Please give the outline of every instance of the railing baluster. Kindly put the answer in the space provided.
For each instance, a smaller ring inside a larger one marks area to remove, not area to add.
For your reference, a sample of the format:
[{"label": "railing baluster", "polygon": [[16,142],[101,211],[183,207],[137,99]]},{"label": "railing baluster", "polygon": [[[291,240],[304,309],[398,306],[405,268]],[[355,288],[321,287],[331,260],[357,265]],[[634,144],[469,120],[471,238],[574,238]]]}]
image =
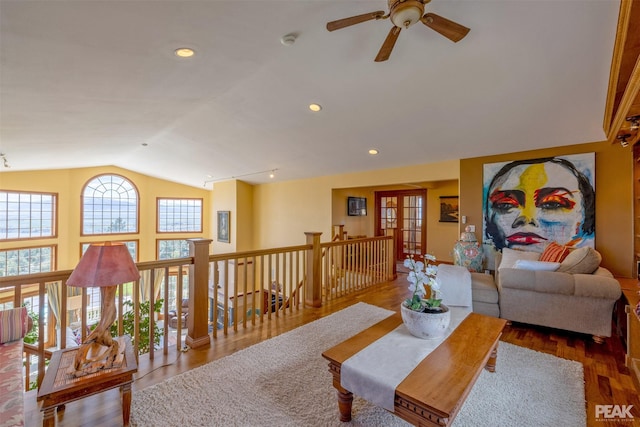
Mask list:
[{"label": "railing baluster", "polygon": [[45,320],[45,282],[41,281],[39,284],[38,294],[40,303],[39,306],[39,313],[38,332],[39,336],[38,345],[38,371],[37,382],[38,386],[41,384],[44,377],[45,369],[44,348],[44,342],[45,336],[44,332]]},{"label": "railing baluster", "polygon": [[[165,273],[163,280],[163,310],[162,314],[163,318],[163,354],[167,354],[169,347],[169,312],[169,296],[168,275]],[[161,286],[160,284],[156,285],[155,280],[155,269],[151,269],[148,274],[153,278],[151,281],[153,292],[156,293],[155,288],[157,286]],[[182,281],[181,274],[182,268],[180,268],[178,275],[178,283],[176,293],[178,293],[178,289],[182,289],[181,283]],[[177,331],[177,340],[176,345],[178,349],[181,348],[181,331]],[[177,304],[181,305],[181,299],[177,299]],[[181,325],[181,321],[178,321],[178,325]]]},{"label": "railing baluster", "polygon": [[[176,332],[177,341],[176,345],[179,350],[183,347],[182,334],[182,318],[184,314],[182,311],[182,301],[184,298],[183,292],[184,270],[181,266],[178,270],[176,286],[176,299],[177,325]],[[169,280],[169,269],[167,266],[165,270],[164,281],[164,285],[167,290],[167,294],[168,296]],[[168,297],[165,301],[165,305],[169,304],[168,303]],[[164,341],[168,341],[166,337]]]}]

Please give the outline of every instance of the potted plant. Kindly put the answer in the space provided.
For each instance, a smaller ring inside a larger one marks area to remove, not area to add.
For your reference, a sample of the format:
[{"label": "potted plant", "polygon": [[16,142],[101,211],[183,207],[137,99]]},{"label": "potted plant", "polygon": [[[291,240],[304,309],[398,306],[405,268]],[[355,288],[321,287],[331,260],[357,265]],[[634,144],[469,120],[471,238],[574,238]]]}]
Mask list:
[{"label": "potted plant", "polygon": [[433,339],[440,338],[445,335],[450,322],[450,312],[448,307],[442,303],[440,296],[440,286],[436,279],[437,271],[436,258],[432,255],[426,253],[423,258],[425,262],[417,261],[411,255],[405,260],[404,265],[409,271],[407,279],[410,283],[409,290],[413,292],[411,296],[401,304],[401,313],[404,324],[412,335],[425,339]]},{"label": "potted plant", "polygon": [[[129,300],[123,301],[123,313],[122,317],[123,323],[123,331],[125,335],[129,335],[133,341],[137,338],[138,346],[138,352],[140,355],[148,353],[151,345],[159,345],[161,337],[163,336],[163,330],[158,327],[157,323],[154,323],[153,329],[154,331],[154,342],[151,344],[149,336],[151,324],[150,316],[154,313],[160,313],[164,300],[159,299],[155,301],[152,313],[149,301],[140,302],[139,307],[139,315],[138,322],[139,336],[135,337],[135,329],[136,321],[133,302]],[[118,322],[116,321],[111,326],[111,334],[118,337]]]}]

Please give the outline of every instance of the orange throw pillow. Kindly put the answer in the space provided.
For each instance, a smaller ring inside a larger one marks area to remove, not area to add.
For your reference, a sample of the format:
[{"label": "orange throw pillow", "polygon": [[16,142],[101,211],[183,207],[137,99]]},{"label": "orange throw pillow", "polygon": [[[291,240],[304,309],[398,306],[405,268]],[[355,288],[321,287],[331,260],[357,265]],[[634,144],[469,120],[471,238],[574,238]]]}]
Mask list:
[{"label": "orange throw pillow", "polygon": [[569,247],[565,246],[562,246],[555,242],[551,242],[545,249],[541,255],[539,259],[540,261],[553,262],[558,262],[560,263],[566,258],[570,251]]}]

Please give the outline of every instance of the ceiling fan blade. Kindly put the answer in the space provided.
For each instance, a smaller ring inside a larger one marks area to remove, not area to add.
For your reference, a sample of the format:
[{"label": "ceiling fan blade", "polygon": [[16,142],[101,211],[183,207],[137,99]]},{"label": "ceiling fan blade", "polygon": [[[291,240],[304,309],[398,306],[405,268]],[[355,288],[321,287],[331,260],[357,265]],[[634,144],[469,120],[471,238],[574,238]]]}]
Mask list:
[{"label": "ceiling fan blade", "polygon": [[327,23],[326,27],[328,31],[332,31],[374,19],[382,19],[385,15],[384,11],[377,11],[355,16],[345,18]]},{"label": "ceiling fan blade", "polygon": [[398,37],[401,31],[400,27],[395,26],[391,28],[391,29],[380,50],[378,54],[375,59],[375,62],[380,62],[385,61],[389,58]]},{"label": "ceiling fan blade", "polygon": [[433,13],[426,13],[421,19],[422,23],[454,42],[457,42],[466,36],[470,29]]}]

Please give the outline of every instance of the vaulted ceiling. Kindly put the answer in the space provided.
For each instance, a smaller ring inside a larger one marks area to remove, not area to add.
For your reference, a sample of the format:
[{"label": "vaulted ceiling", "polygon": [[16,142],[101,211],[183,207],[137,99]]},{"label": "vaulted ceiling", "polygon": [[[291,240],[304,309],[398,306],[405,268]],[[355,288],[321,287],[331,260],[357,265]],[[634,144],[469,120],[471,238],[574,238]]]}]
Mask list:
[{"label": "vaulted ceiling", "polygon": [[[206,181],[239,177],[250,182],[269,182],[268,171],[276,170],[276,181],[400,166],[606,140],[610,126],[603,122],[620,3],[606,0],[433,0],[424,9],[472,28],[465,38],[456,44],[420,23],[402,31],[388,62],[375,63],[375,57],[392,25],[389,20],[369,21],[329,33],[324,26],[328,21],[388,8],[385,0],[255,0],[46,1],[0,0],[0,148],[12,171],[111,165],[198,187]],[[191,59],[176,58],[174,50],[187,45],[197,52]],[[296,41],[287,47],[279,41],[286,34],[295,34]],[[314,113],[307,108],[310,103],[322,104],[322,111]],[[366,154],[369,147],[379,149],[377,157]]]}]

